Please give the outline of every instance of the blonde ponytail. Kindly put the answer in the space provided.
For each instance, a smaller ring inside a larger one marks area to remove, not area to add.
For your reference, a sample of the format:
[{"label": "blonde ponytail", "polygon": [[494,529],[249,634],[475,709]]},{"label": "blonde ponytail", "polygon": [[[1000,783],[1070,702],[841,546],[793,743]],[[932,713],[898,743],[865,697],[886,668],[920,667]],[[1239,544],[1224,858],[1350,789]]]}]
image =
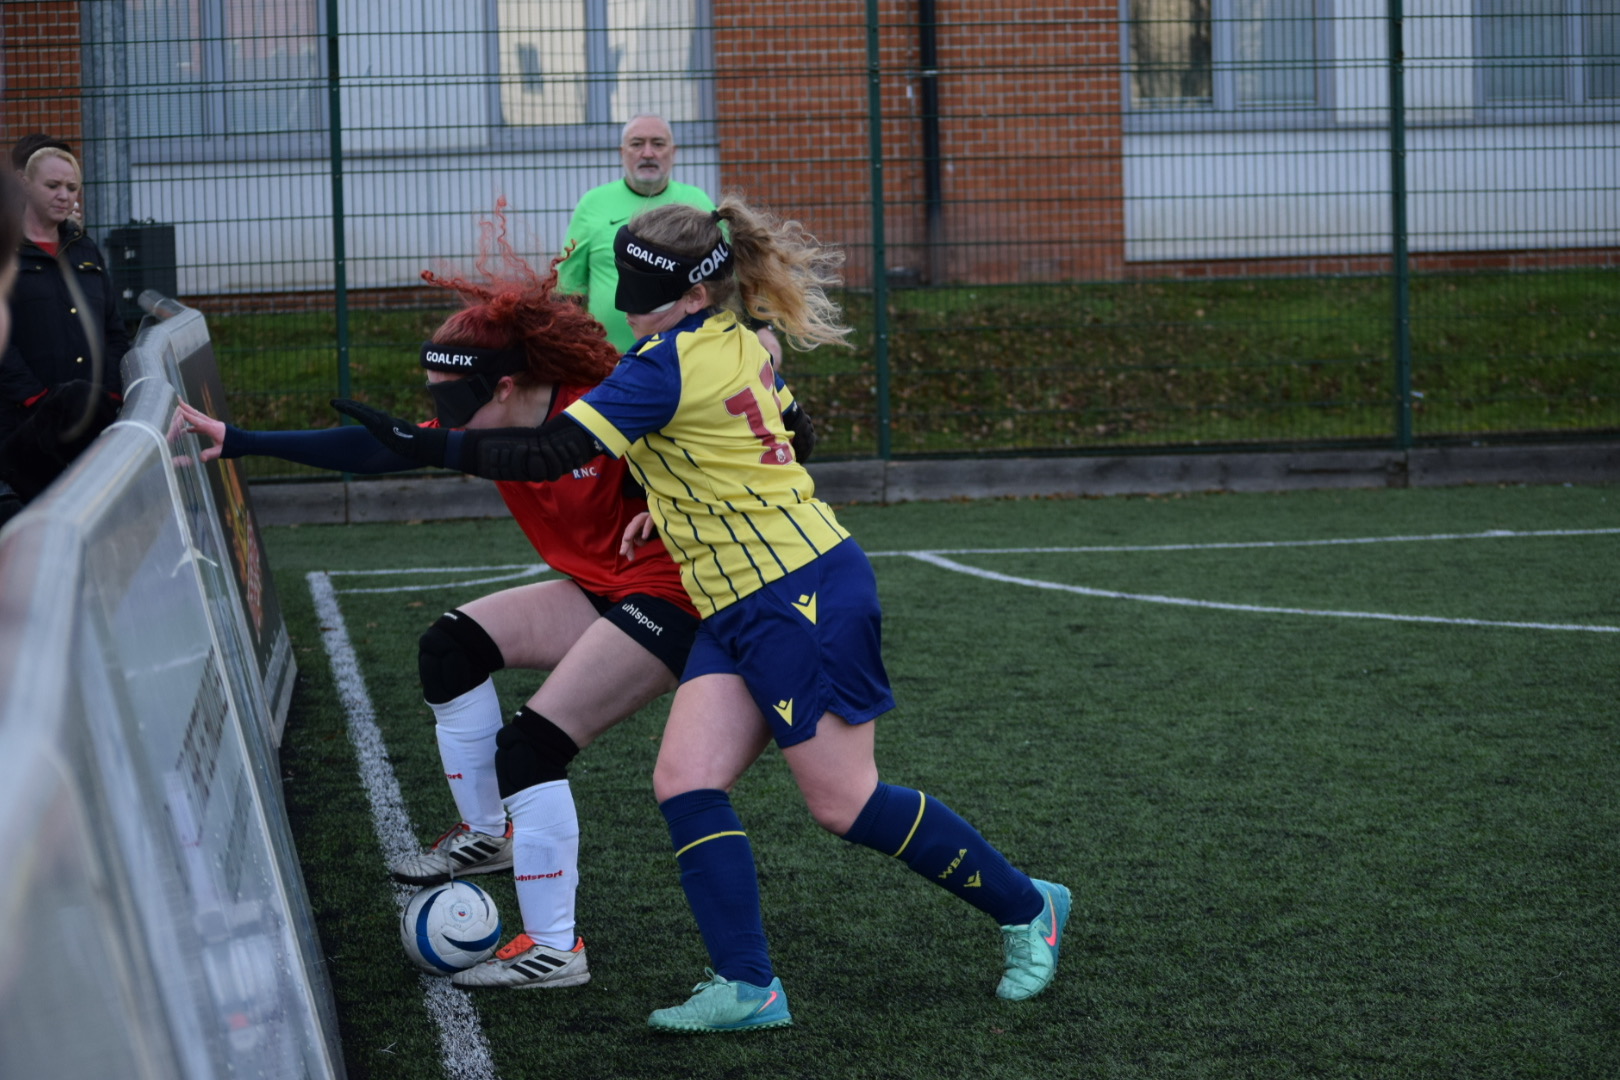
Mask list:
[{"label": "blonde ponytail", "polygon": [[733,277],[706,282],[713,305],[771,323],[777,333],[796,349],[807,350],[823,344],[850,345],[846,339],[853,329],[841,322],[842,312],[826,291],[842,282],[838,272],[844,260],[842,251],[821,245],[797,220],[782,220],[762,209],[751,207],[738,195],[726,195],[712,214],[681,204],[669,204],[638,215],[629,226],[636,236],[676,254],[701,258],[723,239],[719,223],[727,223],[734,264]]}]

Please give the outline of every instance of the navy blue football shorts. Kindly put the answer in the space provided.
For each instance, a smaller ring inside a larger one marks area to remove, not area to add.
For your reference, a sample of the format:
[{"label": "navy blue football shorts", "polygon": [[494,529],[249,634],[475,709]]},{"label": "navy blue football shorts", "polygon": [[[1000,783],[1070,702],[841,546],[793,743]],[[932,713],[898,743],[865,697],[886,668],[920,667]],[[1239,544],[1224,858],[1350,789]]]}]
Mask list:
[{"label": "navy blue football shorts", "polygon": [[682,681],[710,674],[741,675],[781,748],[811,739],[821,715],[831,711],[853,725],[866,722],[893,708],[894,701],[881,655],[881,613],[871,564],[854,539],[847,539],[813,561],[702,620]]},{"label": "navy blue football shorts", "polygon": [[699,617],[668,600],[647,594],[631,594],[618,601],[611,601],[584,588],[580,589],[602,617],[625,632],[634,640],[658,659],[678,678],[682,675],[699,623]]}]

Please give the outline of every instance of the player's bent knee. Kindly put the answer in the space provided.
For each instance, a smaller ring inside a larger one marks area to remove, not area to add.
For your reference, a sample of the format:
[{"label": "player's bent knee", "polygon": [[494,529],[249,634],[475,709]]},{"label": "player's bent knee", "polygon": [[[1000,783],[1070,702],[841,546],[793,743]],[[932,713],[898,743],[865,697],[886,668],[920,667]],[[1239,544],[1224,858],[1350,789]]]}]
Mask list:
[{"label": "player's bent knee", "polygon": [[525,707],[496,734],[495,766],[499,793],[503,799],[538,784],[567,779],[567,767],[579,749],[569,736],[543,715]]},{"label": "player's bent knee", "polygon": [[677,775],[656,765],[653,776],[653,793],[657,802],[662,803],[675,796],[694,789],[691,784],[683,784]]},{"label": "player's bent knee", "polygon": [[702,762],[677,756],[671,757],[661,754],[655,765],[652,779],[655,799],[661,803],[671,798],[689,791],[704,789],[729,789],[728,783],[717,780],[712,769],[705,769]]},{"label": "player's bent knee", "polygon": [[835,777],[798,778],[801,792],[812,817],[819,826],[841,837],[850,830],[865,807],[877,785],[875,775],[869,778],[858,770],[853,773],[841,773]]},{"label": "player's bent knee", "polygon": [[429,704],[442,704],[453,700],[480,685],[494,672],[504,668],[504,659],[498,646],[480,624],[463,612],[453,611],[444,614],[419,637],[419,674],[424,697]]},{"label": "player's bent knee", "polygon": [[806,803],[813,819],[820,827],[838,836],[842,836],[850,830],[859,814],[862,807],[843,799],[813,799],[807,796]]}]

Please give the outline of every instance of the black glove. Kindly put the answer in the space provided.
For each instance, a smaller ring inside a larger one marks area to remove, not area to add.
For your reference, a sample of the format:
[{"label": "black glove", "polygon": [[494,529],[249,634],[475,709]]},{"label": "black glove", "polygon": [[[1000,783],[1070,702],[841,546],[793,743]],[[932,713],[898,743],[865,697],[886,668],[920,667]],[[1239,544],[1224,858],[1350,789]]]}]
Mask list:
[{"label": "black glove", "polygon": [[794,401],[782,414],[783,420],[790,433],[795,459],[802,465],[808,462],[814,450],[816,439],[815,429],[810,417],[798,401]]},{"label": "black glove", "polygon": [[414,422],[394,417],[357,401],[345,399],[335,399],[330,402],[336,410],[358,421],[380,442],[389,449],[402,456],[430,466],[449,467],[450,433],[442,429],[418,427]]}]

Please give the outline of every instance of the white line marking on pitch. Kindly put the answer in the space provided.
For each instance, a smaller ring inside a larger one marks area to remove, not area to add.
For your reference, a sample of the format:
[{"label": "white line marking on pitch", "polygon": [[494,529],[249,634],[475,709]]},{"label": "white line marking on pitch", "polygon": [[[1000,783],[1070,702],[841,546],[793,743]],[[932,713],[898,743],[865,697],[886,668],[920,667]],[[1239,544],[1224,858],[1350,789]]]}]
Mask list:
[{"label": "white line marking on pitch", "polygon": [[[371,806],[374,826],[386,865],[404,855],[417,853],[420,849],[375,717],[375,712],[328,573],[316,571],[306,575],[338,693],[345,712],[349,736],[357,755],[361,780]],[[439,1029],[439,1041],[445,1074],[455,1080],[497,1080],[491,1050],[470,995],[450,984],[449,980],[423,974],[422,978],[426,1009]],[[414,887],[395,884],[395,899],[402,910]]]},{"label": "white line marking on pitch", "polygon": [[543,571],[550,568],[545,563],[526,563],[524,564],[512,564],[450,567],[386,568],[331,570],[326,572],[329,577],[352,576],[394,576],[406,574],[431,573],[484,573],[492,571],[522,571],[526,570]]},{"label": "white line marking on pitch", "polygon": [[330,575],[393,575],[433,573],[485,573],[491,571],[508,571],[497,575],[464,580],[436,582],[387,587],[354,588],[337,590],[338,595],[363,594],[385,594],[452,589],[491,584],[538,576],[552,570],[546,563],[477,567],[434,568],[379,570],[330,571]]},{"label": "white line marking on pitch", "polygon": [[1078,586],[1014,576],[968,566],[929,552],[910,552],[910,557],[949,570],[989,580],[1033,588],[1068,592],[1089,596],[1170,605],[1252,613],[1279,614],[1451,625],[1613,633],[1620,633],[1620,627],[1582,624],[1558,624],[1489,620],[1322,609],[1312,609],[1266,606],[1208,601],[1151,594],[1140,594]]},{"label": "white line marking on pitch", "polygon": [[889,551],[868,553],[874,557],[885,556],[1026,554],[1163,552],[1361,545],[1391,543],[1549,537],[1566,537],[1620,534],[1620,528],[1519,531],[1494,530],[1472,533],[1404,535],[1377,537],[1313,540],[1226,542],[1146,545],[954,549],[930,549],[919,551]]}]

